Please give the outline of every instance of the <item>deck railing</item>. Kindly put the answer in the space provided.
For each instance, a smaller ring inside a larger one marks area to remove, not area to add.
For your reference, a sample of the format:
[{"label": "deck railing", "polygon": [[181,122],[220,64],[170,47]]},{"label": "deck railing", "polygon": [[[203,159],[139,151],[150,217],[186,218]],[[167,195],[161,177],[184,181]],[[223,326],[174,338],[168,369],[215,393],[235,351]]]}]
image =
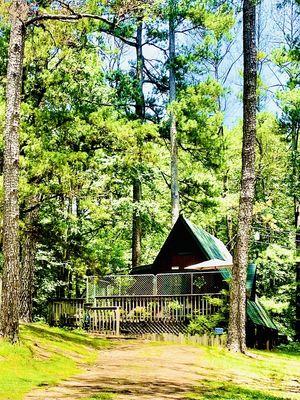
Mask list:
[{"label": "deck railing", "polygon": [[114,334],[119,335],[120,333],[120,311],[119,307],[114,306],[100,307],[95,307],[87,306],[86,308],[85,321],[84,325],[89,331],[93,332],[97,332]]},{"label": "deck railing", "polygon": [[81,298],[71,299],[65,298],[63,299],[53,299],[49,304],[49,315],[48,320],[51,325],[73,327],[81,327],[84,319],[84,310],[85,300]]},{"label": "deck railing", "polygon": [[[146,333],[149,328],[151,332],[164,330],[168,332],[167,326],[172,327],[172,332],[183,331],[189,320],[197,315],[204,315],[209,316],[216,312],[218,308],[215,301],[211,301],[212,298],[221,298],[221,293],[211,293],[207,294],[171,295],[116,296],[96,296],[93,304],[84,302],[84,299],[66,299],[54,300],[50,303],[49,314],[49,320],[51,324],[64,326],[83,327],[94,332],[107,332],[118,333],[123,329],[129,331]],[[180,326],[180,330],[176,329]]]},{"label": "deck railing", "polygon": [[183,322],[196,315],[212,315],[217,309],[210,300],[212,298],[220,298],[221,294],[217,293],[212,294],[190,295],[162,295],[158,296],[154,295],[134,296],[113,296],[103,297],[99,296],[95,298],[95,306],[102,307],[117,306],[120,310],[120,321],[123,322],[160,321],[166,321]]}]

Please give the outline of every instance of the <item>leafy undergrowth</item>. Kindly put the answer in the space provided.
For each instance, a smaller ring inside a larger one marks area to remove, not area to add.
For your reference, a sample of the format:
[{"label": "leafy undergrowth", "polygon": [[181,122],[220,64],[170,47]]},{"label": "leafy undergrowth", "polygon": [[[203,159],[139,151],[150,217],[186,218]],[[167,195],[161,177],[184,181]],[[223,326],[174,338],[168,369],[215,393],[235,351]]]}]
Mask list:
[{"label": "leafy undergrowth", "polygon": [[52,385],[80,371],[80,364],[89,364],[96,360],[98,349],[110,346],[108,341],[101,339],[92,338],[83,332],[69,331],[57,328],[51,328],[42,324],[26,324],[21,327],[21,337],[20,344],[14,346],[0,340],[0,400],[20,400],[33,388],[41,386]]},{"label": "leafy undergrowth", "polygon": [[252,351],[252,357],[233,354],[226,351],[214,348],[202,347],[204,353],[199,372],[202,377],[193,393],[188,394],[187,399],[192,400],[268,400],[291,399],[300,399],[300,358],[298,352],[268,351]]}]

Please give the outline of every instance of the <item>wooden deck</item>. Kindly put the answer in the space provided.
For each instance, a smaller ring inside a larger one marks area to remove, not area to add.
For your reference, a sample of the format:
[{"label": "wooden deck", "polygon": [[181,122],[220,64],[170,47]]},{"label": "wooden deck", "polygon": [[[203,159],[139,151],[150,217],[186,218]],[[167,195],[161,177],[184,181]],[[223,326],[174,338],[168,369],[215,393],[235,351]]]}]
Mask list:
[{"label": "wooden deck", "polygon": [[217,307],[211,304],[209,298],[221,298],[221,293],[208,293],[210,294],[164,295],[124,296],[96,296],[93,303],[85,303],[85,299],[68,299],[52,300],[49,309],[49,324],[56,325],[74,327],[82,327],[93,332],[100,332],[113,334],[126,333],[142,334],[143,333],[173,333],[177,334],[185,332],[189,320],[196,315],[210,315],[217,311]]},{"label": "wooden deck", "polygon": [[81,327],[84,319],[85,309],[87,304],[83,298],[70,299],[68,298],[64,298],[62,299],[55,299],[51,300],[49,304],[48,315],[48,324],[56,326],[77,327]]},{"label": "wooden deck", "polygon": [[155,295],[133,296],[121,296],[95,297],[95,305],[103,307],[116,306],[120,308],[121,316],[121,321],[126,322],[154,321],[161,322],[184,322],[192,316],[197,314],[210,315],[215,311],[215,307],[209,302],[209,298],[214,297],[220,297],[220,294],[187,295]]}]

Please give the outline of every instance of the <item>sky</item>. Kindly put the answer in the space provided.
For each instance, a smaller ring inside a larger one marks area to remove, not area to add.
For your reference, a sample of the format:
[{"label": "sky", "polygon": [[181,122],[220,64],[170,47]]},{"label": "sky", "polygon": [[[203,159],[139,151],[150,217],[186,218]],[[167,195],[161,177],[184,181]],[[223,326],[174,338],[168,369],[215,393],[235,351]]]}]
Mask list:
[{"label": "sky", "polygon": [[[272,53],[277,46],[281,43],[283,39],[282,34],[276,25],[277,18],[280,17],[276,6],[277,0],[262,0],[260,4],[257,8],[257,28],[258,54],[263,56],[264,61],[259,67],[262,82],[265,87],[264,96],[261,106],[262,109],[280,115],[281,111],[276,101],[276,91],[280,89],[279,85],[278,76],[282,84],[286,82],[286,77],[275,67],[271,61]],[[228,97],[226,106],[224,110],[225,116],[225,124],[229,127],[235,126],[242,117],[242,76],[243,62],[241,57],[238,62],[233,67],[229,75],[226,83],[230,90],[230,94]],[[232,47],[229,55],[224,62],[224,66],[225,70],[238,56],[242,54],[242,25],[239,24],[234,45]]]},{"label": "sky", "polygon": [[[279,0],[261,0],[260,4],[257,8],[257,29],[258,51],[263,60],[259,67],[260,73],[264,88],[264,95],[261,102],[261,110],[268,111],[280,115],[280,109],[276,101],[276,92],[286,83],[287,79],[274,65],[271,60],[273,51],[283,44],[283,35],[282,30],[289,31],[290,17],[287,10],[278,10],[277,4]],[[220,66],[220,76],[226,75],[226,81],[223,83],[226,90],[226,95],[222,101],[225,126],[231,128],[237,124],[242,118],[242,100],[243,80],[242,73],[243,69],[242,46],[242,32],[241,15],[238,15],[240,19],[232,31],[232,35],[233,39]],[[149,45],[144,45],[143,50],[146,61],[146,66],[150,66],[149,62],[153,64],[158,61],[164,62],[166,59],[164,51]],[[179,54],[181,49],[185,46],[189,47],[201,42],[201,33],[197,36],[193,33],[187,34],[177,34],[176,38],[177,42],[177,54]],[[135,50],[132,48],[127,48],[121,62],[121,67],[126,70],[129,70],[135,62]],[[193,82],[196,83],[213,74],[208,72],[206,76],[194,77]],[[144,89],[146,94],[150,94],[152,88],[150,84],[145,84]],[[156,100],[159,105],[163,100],[157,96]],[[164,50],[167,51],[167,43],[163,43]],[[225,43],[224,50],[229,44]]]}]

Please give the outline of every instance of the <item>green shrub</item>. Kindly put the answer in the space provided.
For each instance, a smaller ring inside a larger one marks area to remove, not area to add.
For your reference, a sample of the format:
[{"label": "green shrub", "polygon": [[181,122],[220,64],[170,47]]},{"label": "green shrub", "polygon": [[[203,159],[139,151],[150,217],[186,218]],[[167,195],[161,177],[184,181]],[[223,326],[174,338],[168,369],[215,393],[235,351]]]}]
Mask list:
[{"label": "green shrub", "polygon": [[221,327],[226,329],[228,324],[228,292],[223,291],[223,298],[215,297],[216,298],[207,296],[207,302],[219,310],[209,315],[194,315],[190,316],[190,320],[189,324],[187,328],[187,333],[191,335],[196,335],[209,334],[213,334],[216,327]]},{"label": "green shrub", "polygon": [[276,350],[279,350],[280,352],[287,353],[297,354],[300,355],[300,343],[298,342],[291,342],[287,344],[282,344],[276,347]]}]

